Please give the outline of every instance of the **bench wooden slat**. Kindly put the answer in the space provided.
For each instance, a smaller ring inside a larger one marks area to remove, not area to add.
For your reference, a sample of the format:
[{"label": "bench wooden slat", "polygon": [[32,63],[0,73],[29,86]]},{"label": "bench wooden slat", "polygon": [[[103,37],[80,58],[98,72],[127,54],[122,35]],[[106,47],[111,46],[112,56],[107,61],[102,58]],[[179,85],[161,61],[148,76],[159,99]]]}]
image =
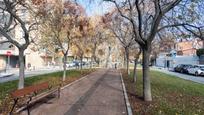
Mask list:
[{"label": "bench wooden slat", "polygon": [[[29,97],[28,100],[27,99],[25,103],[26,105],[21,107],[19,110],[21,110],[25,108],[27,108],[29,114],[29,108],[28,106],[33,103],[40,99],[49,95],[57,91],[58,91],[58,99],[60,96],[60,88],[61,84],[59,87],[52,89],[49,87],[49,83],[47,82],[43,82],[45,83],[38,84],[31,86],[26,87],[22,89],[15,90],[15,91],[11,93],[12,98],[14,99],[14,103],[12,108],[10,112],[11,115],[13,111],[15,107],[15,106],[18,102],[19,99],[25,96],[28,96]],[[43,93],[42,91],[41,93],[40,91],[47,90],[45,89],[49,89],[49,90]],[[40,92],[39,96],[38,94]],[[33,95],[34,94],[36,95]]]},{"label": "bench wooden slat", "polygon": [[[31,105],[43,98],[49,96],[50,94],[55,92],[59,90],[60,89],[54,89],[47,91],[40,94],[34,97],[30,103],[28,104],[32,104]],[[24,106],[20,108],[16,111],[17,113],[25,109],[27,106]]]},{"label": "bench wooden slat", "polygon": [[49,87],[49,86],[48,82],[44,82],[46,83],[43,83],[31,86],[26,87],[22,89],[19,89],[11,93],[12,97],[15,98],[19,98],[26,95],[30,95],[34,93],[35,92],[37,92],[41,90],[48,89]]}]

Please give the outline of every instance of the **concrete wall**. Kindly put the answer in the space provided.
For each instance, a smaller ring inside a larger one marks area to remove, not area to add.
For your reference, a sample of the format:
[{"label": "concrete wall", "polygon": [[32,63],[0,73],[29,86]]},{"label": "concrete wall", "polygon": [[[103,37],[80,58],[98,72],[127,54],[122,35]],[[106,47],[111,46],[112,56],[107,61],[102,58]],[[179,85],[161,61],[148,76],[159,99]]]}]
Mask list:
[{"label": "concrete wall", "polygon": [[0,70],[1,70],[5,69],[6,65],[6,57],[4,56],[0,56]]},{"label": "concrete wall", "polygon": [[29,54],[26,54],[25,60],[26,64],[25,64],[27,68],[28,63],[32,64],[31,65],[31,67],[38,68],[42,68],[44,64],[44,61],[43,60],[38,53],[39,52],[33,52]]},{"label": "concrete wall", "polygon": [[198,58],[200,59],[199,62],[200,64],[204,64],[204,55],[202,55]]},{"label": "concrete wall", "polygon": [[165,67],[165,58],[161,57],[158,57],[156,60],[156,66],[161,67]]},{"label": "concrete wall", "polygon": [[156,59],[156,66],[161,67],[167,67],[168,64],[166,63],[169,63],[169,67],[172,68],[178,65],[179,64],[190,64],[194,65],[199,64],[199,57],[195,56],[175,56],[177,57],[172,58],[174,57],[160,57]]}]

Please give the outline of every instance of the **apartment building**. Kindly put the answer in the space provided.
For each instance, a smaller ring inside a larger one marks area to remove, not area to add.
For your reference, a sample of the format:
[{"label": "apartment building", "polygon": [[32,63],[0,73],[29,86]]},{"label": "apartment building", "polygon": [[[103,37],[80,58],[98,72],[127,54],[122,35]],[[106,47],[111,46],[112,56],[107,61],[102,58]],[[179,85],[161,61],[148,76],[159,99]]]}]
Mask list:
[{"label": "apartment building", "polygon": [[176,46],[177,55],[189,56],[196,55],[196,50],[202,48],[203,48],[204,44],[203,46],[203,41],[199,39],[197,39],[193,41],[188,41],[178,42]]},{"label": "apartment building", "polygon": [[[62,65],[62,61],[63,57],[62,53],[60,52],[57,54],[53,55],[53,53],[45,49],[40,48],[38,47],[34,44],[30,44],[28,48],[25,50],[24,55],[25,65],[27,68],[27,65],[31,65],[32,68],[41,68],[46,66],[55,65]],[[19,53],[18,48],[13,45],[9,43],[5,43],[0,45],[0,70],[4,69],[8,66],[14,68],[18,67],[19,63],[18,58]],[[23,38],[22,40],[23,34],[23,32],[20,26],[18,24],[13,31],[11,33],[14,39],[21,43],[25,42]],[[29,13],[26,9],[22,8],[17,8],[19,9],[18,14],[22,20],[23,19],[26,23],[30,23],[30,19],[31,21],[32,19]],[[38,41],[41,37],[40,33],[34,32],[30,34],[30,38],[34,38]],[[56,2],[53,0],[48,0],[45,2],[50,4],[46,4],[46,7],[51,6]],[[38,5],[40,4],[44,1],[40,0],[35,0],[32,2],[36,2],[33,4]],[[71,49],[68,53],[68,57],[74,58],[72,54]],[[4,37],[0,35],[0,40],[4,40],[5,39]],[[0,5],[3,5],[3,1],[1,0],[0,1]],[[10,55],[8,56],[7,52],[8,53],[9,51]],[[67,0],[63,0],[64,3]],[[90,56],[86,57],[89,58],[90,58]],[[0,16],[1,18],[1,13]],[[8,61],[9,59],[9,63]]]},{"label": "apartment building", "polygon": [[[50,65],[53,63],[55,63],[55,59],[51,59],[53,58],[48,51],[41,50],[38,48],[33,44],[32,44],[25,50],[24,55],[25,59],[25,66],[27,67],[28,64],[32,66],[30,67],[37,68],[41,68],[45,66]],[[0,70],[6,69],[8,67],[14,68],[18,68],[19,64],[18,58],[19,52],[17,47],[10,43],[2,43],[4,44],[0,44]],[[24,39],[22,39],[23,35],[23,32],[20,26],[21,25],[16,25],[14,29],[10,32],[10,34],[14,39],[20,43],[24,43]],[[31,17],[30,16],[29,12],[24,8],[22,8],[20,7],[17,13],[24,22],[29,23]],[[5,23],[3,22],[6,21],[7,21],[7,15],[5,14],[0,13],[1,24]],[[30,37],[35,37],[39,39],[40,39],[40,35],[35,33],[36,34],[31,34]],[[1,0],[0,0],[0,4],[2,8],[4,6],[4,2]],[[0,40],[6,40],[6,38],[4,38],[0,33]],[[2,18],[3,17],[5,18]]]},{"label": "apartment building", "polygon": [[156,66],[165,67],[174,67],[179,64],[199,64],[199,58],[196,54],[196,50],[202,48],[203,48],[204,44],[202,43],[204,42],[199,39],[195,39],[190,41],[186,41],[178,42],[174,43],[175,48],[171,48],[167,51],[163,52],[162,51],[159,55],[156,60]]}]

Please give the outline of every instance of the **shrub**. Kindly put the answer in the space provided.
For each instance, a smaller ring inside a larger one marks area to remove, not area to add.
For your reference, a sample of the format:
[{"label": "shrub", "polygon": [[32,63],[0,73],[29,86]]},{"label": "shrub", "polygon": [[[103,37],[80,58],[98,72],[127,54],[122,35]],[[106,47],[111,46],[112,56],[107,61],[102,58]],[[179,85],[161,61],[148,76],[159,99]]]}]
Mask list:
[{"label": "shrub", "polygon": [[201,49],[197,49],[196,52],[197,56],[201,57],[199,56],[204,55],[204,49],[203,48]]}]

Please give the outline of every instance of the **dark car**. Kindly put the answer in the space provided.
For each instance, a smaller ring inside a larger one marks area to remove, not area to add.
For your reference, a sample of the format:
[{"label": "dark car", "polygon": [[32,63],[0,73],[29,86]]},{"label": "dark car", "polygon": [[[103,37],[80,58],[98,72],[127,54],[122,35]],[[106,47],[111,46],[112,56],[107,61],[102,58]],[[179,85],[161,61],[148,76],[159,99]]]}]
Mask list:
[{"label": "dark car", "polygon": [[79,66],[79,62],[77,61],[73,61],[72,64],[73,62],[75,67]]},{"label": "dark car", "polygon": [[184,73],[188,73],[188,70],[187,69],[193,66],[189,64],[180,64],[178,65],[174,68],[175,73],[176,72]]}]

